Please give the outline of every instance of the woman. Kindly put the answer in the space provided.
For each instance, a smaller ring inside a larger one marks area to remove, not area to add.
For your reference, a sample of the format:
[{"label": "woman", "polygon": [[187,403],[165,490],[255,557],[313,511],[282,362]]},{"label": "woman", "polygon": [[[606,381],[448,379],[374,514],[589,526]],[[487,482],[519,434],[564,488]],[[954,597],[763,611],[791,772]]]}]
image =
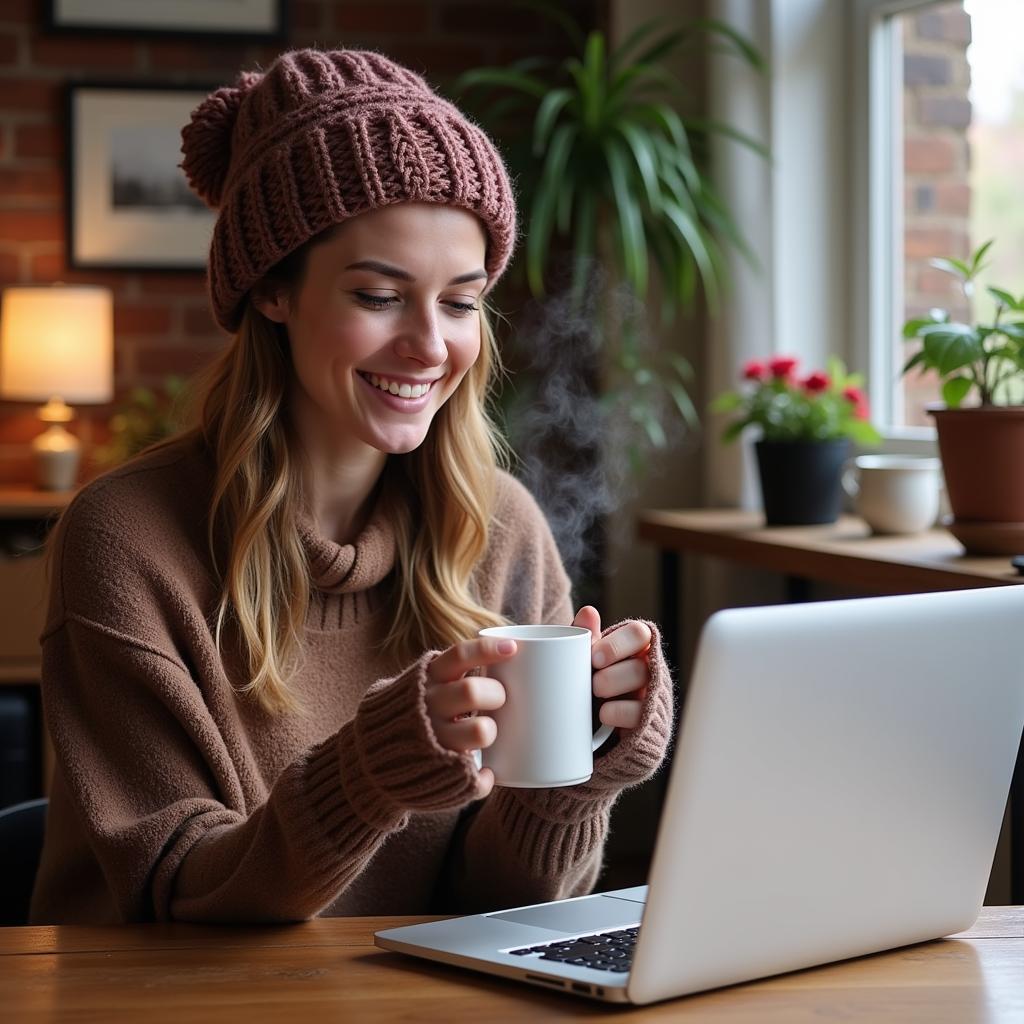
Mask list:
[{"label": "woman", "polygon": [[594,690],[618,736],[587,784],[552,790],[495,790],[489,769],[477,770],[472,751],[492,743],[504,691],[496,680],[466,673],[510,656],[515,647],[476,637],[480,627],[509,621],[566,623],[573,619],[568,582],[543,516],[523,488],[499,469],[484,403],[496,359],[482,302],[508,261],[515,234],[514,202],[506,172],[488,138],[414,74],[374,52],[307,50],[284,54],[269,69],[208,96],[183,132],[184,169],[193,187],[218,213],[210,251],[209,284],[215,316],[235,337],[209,378],[200,426],[100,478],[77,495],[54,534],[51,603],[43,640],[43,695],[57,760],[44,855],[31,909],[34,922],[299,920],[322,914],[365,915],[477,910],[556,899],[586,892],[598,874],[610,807],[621,789],[649,777],[664,755],[671,721],[670,683],[653,626],[632,620],[602,634],[597,610],[583,607],[573,621],[593,630]]}]

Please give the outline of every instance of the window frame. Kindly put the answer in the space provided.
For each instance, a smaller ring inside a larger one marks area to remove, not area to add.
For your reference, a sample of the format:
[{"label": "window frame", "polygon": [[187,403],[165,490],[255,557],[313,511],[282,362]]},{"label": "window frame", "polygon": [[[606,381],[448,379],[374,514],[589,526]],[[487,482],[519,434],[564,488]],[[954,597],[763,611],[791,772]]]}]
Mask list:
[{"label": "window frame", "polygon": [[902,398],[892,373],[892,345],[902,329],[904,244],[903,187],[902,54],[891,17],[936,4],[937,0],[853,0],[849,63],[851,78],[851,238],[853,258],[850,353],[856,365],[864,366],[873,406],[884,438],[883,450],[934,453],[936,433],[933,427],[892,425],[902,411]]}]

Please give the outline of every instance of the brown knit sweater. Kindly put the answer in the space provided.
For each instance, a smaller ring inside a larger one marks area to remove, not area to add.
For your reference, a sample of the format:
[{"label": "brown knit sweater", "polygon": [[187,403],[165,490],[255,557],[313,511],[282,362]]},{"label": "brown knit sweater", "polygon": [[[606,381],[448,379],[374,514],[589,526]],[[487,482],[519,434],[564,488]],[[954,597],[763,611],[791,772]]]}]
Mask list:
[{"label": "brown knit sweater", "polygon": [[[671,722],[671,685],[655,632],[649,690],[640,726],[601,757],[588,784],[553,790],[496,789],[484,801],[472,801],[476,769],[470,756],[445,750],[435,741],[424,706],[425,670],[435,651],[404,667],[388,664],[377,646],[396,549],[390,525],[375,514],[354,544],[341,546],[317,535],[310,520],[301,529],[315,586],[303,637],[304,662],[293,683],[304,709],[294,714],[269,715],[235,691],[246,678],[230,642],[218,653],[211,628],[217,593],[205,528],[213,477],[212,459],[193,441],[150,454],[94,482],[77,496],[56,528],[49,614],[42,638],[44,711],[57,758],[43,857],[30,911],[33,923],[181,920],[216,922],[300,920],[317,915],[374,915],[478,911],[568,897],[588,891],[598,874],[611,806],[620,790],[652,775],[665,753]],[[515,621],[569,623],[572,617],[569,584],[543,516],[524,487],[502,473],[490,544],[474,578],[483,603]]]}]

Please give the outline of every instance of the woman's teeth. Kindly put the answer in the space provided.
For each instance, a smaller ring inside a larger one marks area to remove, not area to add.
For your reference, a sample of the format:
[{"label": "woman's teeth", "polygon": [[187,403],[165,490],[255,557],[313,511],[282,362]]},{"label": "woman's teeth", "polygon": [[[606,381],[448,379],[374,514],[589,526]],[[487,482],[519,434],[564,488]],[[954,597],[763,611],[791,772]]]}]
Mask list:
[{"label": "woman's teeth", "polygon": [[419,384],[411,385],[407,383],[399,384],[393,381],[389,381],[374,374],[367,374],[367,378],[373,386],[402,398],[417,398],[423,396],[430,388],[432,384]]}]

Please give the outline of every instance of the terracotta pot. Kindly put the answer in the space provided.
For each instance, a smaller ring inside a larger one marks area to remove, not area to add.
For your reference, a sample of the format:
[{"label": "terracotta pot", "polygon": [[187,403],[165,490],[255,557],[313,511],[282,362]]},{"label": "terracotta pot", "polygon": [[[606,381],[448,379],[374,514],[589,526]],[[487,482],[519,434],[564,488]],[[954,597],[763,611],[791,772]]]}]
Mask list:
[{"label": "terracotta pot", "polygon": [[941,459],[951,509],[957,521],[1007,524],[1024,523],[1024,406],[954,409],[937,408],[927,410],[935,418]]}]

